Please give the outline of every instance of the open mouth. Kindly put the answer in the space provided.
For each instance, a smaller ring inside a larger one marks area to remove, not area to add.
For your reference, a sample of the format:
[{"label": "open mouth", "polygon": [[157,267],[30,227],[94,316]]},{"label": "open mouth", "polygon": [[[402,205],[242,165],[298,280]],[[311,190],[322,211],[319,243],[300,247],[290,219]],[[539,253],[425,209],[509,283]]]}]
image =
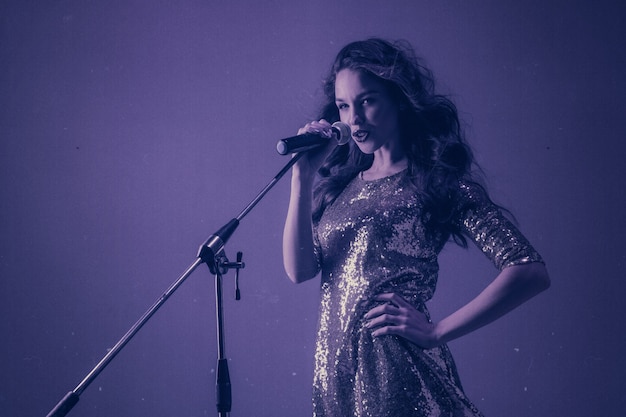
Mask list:
[{"label": "open mouth", "polygon": [[369,132],[364,130],[359,130],[361,129],[357,130],[352,133],[352,137],[353,137],[355,141],[360,142],[364,142],[367,138],[369,134]]}]

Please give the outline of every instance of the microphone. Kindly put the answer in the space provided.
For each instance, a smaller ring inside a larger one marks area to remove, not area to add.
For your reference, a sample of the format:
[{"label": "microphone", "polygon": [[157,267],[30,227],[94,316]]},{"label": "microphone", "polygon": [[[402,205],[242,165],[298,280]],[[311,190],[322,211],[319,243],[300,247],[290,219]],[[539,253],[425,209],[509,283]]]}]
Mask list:
[{"label": "microphone", "polygon": [[294,153],[305,151],[325,145],[332,139],[336,140],[338,145],[343,145],[347,143],[351,136],[351,129],[347,124],[340,122],[336,122],[332,124],[332,138],[323,137],[319,134],[311,133],[307,133],[279,140],[276,146],[277,151],[280,155],[284,155]]}]

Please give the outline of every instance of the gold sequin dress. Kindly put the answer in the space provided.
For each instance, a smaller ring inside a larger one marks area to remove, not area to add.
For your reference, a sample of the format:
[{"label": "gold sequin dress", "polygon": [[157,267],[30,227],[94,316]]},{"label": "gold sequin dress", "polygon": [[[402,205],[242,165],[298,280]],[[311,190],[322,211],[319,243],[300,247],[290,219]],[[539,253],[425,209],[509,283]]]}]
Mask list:
[{"label": "gold sequin dress", "polygon": [[[422,205],[405,171],[372,182],[355,177],[326,211],[315,228],[316,249],[322,272],[320,313],[316,345],[313,402],[315,417],[389,417],[482,416],[464,394],[453,359],[447,346],[424,350],[402,338],[391,335],[373,338],[370,330],[364,327],[364,314],[375,305],[374,295],[387,292],[396,292],[428,315],[425,303],[432,297],[437,283],[438,267],[437,256],[447,241],[444,237],[427,234],[420,215]],[[497,268],[529,262],[541,262],[541,258],[520,233],[484,195],[478,187],[461,184],[463,215],[458,220],[465,232],[494,263]]]}]

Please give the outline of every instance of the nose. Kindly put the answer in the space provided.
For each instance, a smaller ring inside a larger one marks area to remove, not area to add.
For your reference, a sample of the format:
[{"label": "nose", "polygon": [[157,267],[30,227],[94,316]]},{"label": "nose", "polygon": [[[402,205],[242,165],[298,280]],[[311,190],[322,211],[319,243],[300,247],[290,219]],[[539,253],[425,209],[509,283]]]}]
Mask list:
[{"label": "nose", "polygon": [[352,125],[358,125],[362,124],[364,120],[361,109],[360,110],[357,106],[353,106],[350,111],[348,123]]}]

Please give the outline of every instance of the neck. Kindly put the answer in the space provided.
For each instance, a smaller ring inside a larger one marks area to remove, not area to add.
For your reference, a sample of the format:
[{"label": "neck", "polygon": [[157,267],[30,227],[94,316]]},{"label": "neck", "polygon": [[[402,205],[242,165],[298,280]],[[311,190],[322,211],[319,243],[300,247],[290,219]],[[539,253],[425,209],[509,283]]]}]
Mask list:
[{"label": "neck", "polygon": [[397,173],[407,168],[408,166],[408,158],[403,154],[394,156],[390,154],[380,154],[378,151],[375,155],[374,160],[371,167],[364,171],[361,176],[363,179],[372,180],[389,176]]}]

